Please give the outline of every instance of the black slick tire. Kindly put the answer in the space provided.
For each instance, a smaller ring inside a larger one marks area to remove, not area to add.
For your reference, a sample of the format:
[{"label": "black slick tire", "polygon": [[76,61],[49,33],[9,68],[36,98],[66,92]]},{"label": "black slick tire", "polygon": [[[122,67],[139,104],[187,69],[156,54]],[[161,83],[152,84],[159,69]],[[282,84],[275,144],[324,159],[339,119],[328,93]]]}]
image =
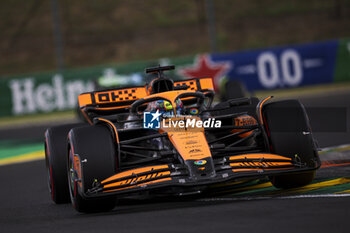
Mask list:
[{"label": "black slick tire", "polygon": [[47,176],[48,186],[52,201],[56,203],[56,204],[69,203],[70,199],[67,178],[66,168],[67,160],[66,156],[67,152],[67,139],[68,133],[71,129],[75,127],[81,126],[84,124],[68,124],[64,125],[48,128],[45,133],[45,157]]},{"label": "black slick tire", "polygon": [[[114,196],[101,198],[87,198],[83,196],[88,190],[92,188],[95,181],[101,182],[103,180],[115,174],[117,161],[115,148],[112,135],[108,128],[102,125],[96,126],[88,126],[72,129],[69,134],[69,142],[68,163],[67,170],[71,201],[74,207],[77,211],[87,213],[108,211],[114,208],[117,199]],[[80,181],[77,180],[77,168],[74,164],[74,156],[78,157],[80,161],[80,168],[81,174]]]},{"label": "black slick tire", "polygon": [[297,157],[300,162],[304,164],[312,170],[299,173],[282,175],[270,177],[270,180],[275,187],[284,189],[291,188],[300,187],[311,183],[315,175],[315,171],[319,166],[319,159],[316,147],[313,139],[308,117],[302,104],[297,100],[284,100],[266,104],[263,108],[263,116],[265,123],[265,127],[268,135],[271,152],[277,154],[293,158]]}]

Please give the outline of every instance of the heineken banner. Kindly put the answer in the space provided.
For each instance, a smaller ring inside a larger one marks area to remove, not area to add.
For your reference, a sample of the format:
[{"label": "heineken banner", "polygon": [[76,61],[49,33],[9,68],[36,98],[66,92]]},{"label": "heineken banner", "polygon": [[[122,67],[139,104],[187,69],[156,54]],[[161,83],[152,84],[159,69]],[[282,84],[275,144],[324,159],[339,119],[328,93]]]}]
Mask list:
[{"label": "heineken banner", "polygon": [[73,109],[77,104],[77,97],[80,93],[94,90],[98,85],[107,87],[131,85],[142,85],[153,77],[148,77],[142,72],[146,67],[171,64],[176,65],[176,71],[168,74],[175,79],[183,79],[201,77],[212,77],[217,91],[219,86],[220,80],[224,77],[229,80],[239,80],[250,91],[267,89],[286,88],[334,82],[350,81],[350,40],[336,40],[324,42],[292,46],[288,46],[257,50],[227,53],[205,54],[173,59],[163,59],[151,61],[135,62],[126,64],[110,65],[89,68],[68,70],[62,73],[43,73],[0,78],[0,116],[22,115]]},{"label": "heineken banner", "polygon": [[[1,107],[0,117],[6,116],[17,115],[33,114],[57,111],[62,111],[72,109],[77,106],[77,97],[80,93],[94,90],[96,87],[96,80],[101,77],[105,77],[107,81],[111,79],[115,82],[116,79],[121,86],[132,85],[144,85],[147,80],[143,72],[145,67],[154,66],[171,62],[176,65],[189,64],[194,57],[173,59],[172,61],[164,58],[158,61],[138,62],[116,66],[111,65],[81,69],[74,69],[61,73],[44,73],[0,78],[0,109]],[[171,74],[174,78],[180,78],[174,74]]]}]

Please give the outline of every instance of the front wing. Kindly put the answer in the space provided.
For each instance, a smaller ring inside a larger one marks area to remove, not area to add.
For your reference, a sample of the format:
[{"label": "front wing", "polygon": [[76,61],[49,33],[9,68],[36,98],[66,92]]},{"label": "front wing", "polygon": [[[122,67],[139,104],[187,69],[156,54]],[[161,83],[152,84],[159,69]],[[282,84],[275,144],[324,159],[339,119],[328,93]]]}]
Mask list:
[{"label": "front wing", "polygon": [[[315,166],[311,167],[298,161],[298,158],[293,159],[279,155],[263,153],[252,153],[225,157],[214,161],[215,173],[205,174],[205,165],[198,164],[198,173],[194,175],[189,172],[185,165],[167,164],[143,167],[118,173],[100,182],[95,182],[92,188],[87,190],[82,196],[88,199],[111,195],[121,196],[125,194],[138,193],[150,190],[155,190],[161,192],[167,190],[171,187],[180,187],[181,192],[186,193],[186,189],[190,193],[193,188],[197,190],[204,190],[208,185],[230,182],[243,179],[260,178],[268,176],[280,175],[290,173],[298,173],[317,169],[319,166],[315,160]],[[174,191],[174,195],[181,194]],[[202,174],[200,170],[203,170]]]}]

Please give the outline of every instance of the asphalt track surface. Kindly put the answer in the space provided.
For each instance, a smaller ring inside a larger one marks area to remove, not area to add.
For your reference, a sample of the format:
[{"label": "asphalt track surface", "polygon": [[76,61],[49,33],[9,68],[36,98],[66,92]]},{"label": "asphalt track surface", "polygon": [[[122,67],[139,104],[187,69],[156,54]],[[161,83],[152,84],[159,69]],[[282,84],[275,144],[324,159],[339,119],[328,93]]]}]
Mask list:
[{"label": "asphalt track surface", "polygon": [[[350,195],[340,196],[325,195],[316,197],[311,195],[307,197],[288,195],[266,196],[254,195],[247,197],[222,198],[218,197],[202,197],[198,199],[171,199],[136,201],[121,201],[113,211],[107,213],[91,214],[79,214],[69,204],[63,205],[54,205],[49,198],[46,181],[45,163],[40,160],[21,164],[14,164],[0,167],[1,190],[0,195],[0,232],[122,232],[281,232],[350,232]],[[350,93],[335,93],[337,94],[300,98],[307,107],[346,107],[349,118],[350,100]],[[10,129],[0,131],[0,140],[9,139],[19,139],[33,141],[42,140],[43,131],[48,126],[43,125],[24,128]],[[328,132],[322,131],[322,127],[314,134],[322,147],[350,143],[349,123],[345,129],[338,132]],[[317,179],[321,180],[341,177],[349,177],[350,166],[322,168],[318,173]],[[323,124],[322,120],[311,114],[310,118],[313,126],[317,128],[317,124]],[[343,124],[330,115],[325,119],[337,124]]]}]

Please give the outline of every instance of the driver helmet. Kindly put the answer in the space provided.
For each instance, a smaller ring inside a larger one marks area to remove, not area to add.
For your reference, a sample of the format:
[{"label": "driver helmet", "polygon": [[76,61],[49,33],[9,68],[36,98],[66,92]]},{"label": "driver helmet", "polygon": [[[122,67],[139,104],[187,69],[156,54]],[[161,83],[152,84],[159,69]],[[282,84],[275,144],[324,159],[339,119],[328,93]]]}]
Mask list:
[{"label": "driver helmet", "polygon": [[[159,101],[155,101],[154,108],[153,110],[155,111],[159,110],[160,113],[164,116],[172,116],[173,114],[173,106],[169,101],[163,100],[157,100]],[[181,100],[180,99],[176,99],[178,100],[175,100],[175,105],[176,103],[175,110],[177,115],[182,115],[183,111],[183,104]]]}]

